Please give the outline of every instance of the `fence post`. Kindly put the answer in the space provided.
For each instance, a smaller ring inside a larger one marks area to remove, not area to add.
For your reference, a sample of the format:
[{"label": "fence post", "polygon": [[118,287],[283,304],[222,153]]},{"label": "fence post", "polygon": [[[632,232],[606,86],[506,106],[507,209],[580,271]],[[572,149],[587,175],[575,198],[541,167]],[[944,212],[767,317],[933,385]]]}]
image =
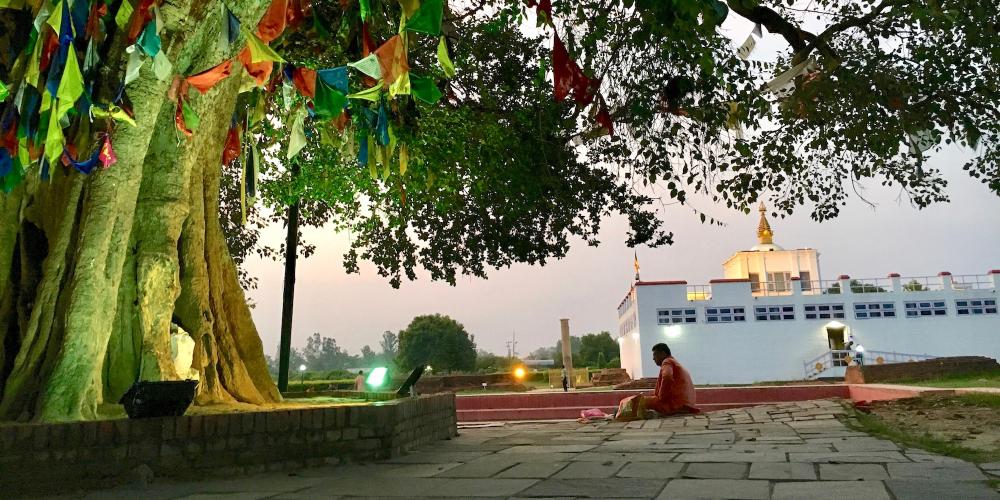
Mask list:
[{"label": "fence post", "polygon": [[938,273],[938,275],[941,281],[941,285],[943,290],[949,290],[949,291],[954,289],[953,282],[952,274],[947,271],[943,271]]}]

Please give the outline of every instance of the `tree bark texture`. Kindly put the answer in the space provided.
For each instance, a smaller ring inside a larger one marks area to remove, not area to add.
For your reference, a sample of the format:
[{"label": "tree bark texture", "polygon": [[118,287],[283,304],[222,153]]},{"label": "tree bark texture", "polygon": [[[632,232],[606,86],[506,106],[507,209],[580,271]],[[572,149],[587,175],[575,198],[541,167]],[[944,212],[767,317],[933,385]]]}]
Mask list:
[{"label": "tree bark texture", "polygon": [[[169,340],[171,323],[177,323],[196,340],[195,367],[201,374],[197,403],[237,402],[262,403],[281,399],[268,373],[262,347],[229,254],[218,217],[221,152],[238,93],[241,68],[236,65],[232,76],[191,101],[202,121],[192,138],[184,138],[174,126],[175,102],[167,98],[171,80],[159,81],[154,75],[149,60],[126,90],[133,105],[137,127],[119,124],[111,135],[119,162],[88,177],[55,165],[50,182],[39,181],[37,170],[30,170],[24,183],[0,201],[0,419],[59,421],[96,418],[100,403],[115,403],[135,380],[176,380]],[[161,12],[165,25],[161,38],[175,74],[195,74],[233,56],[238,47],[224,48],[218,42],[222,21],[219,1],[180,0],[163,3]],[[239,0],[226,3],[244,21],[258,19],[269,2],[262,0]],[[112,43],[115,60],[123,62],[122,41]],[[108,78],[121,79],[120,65],[109,64]]]}]

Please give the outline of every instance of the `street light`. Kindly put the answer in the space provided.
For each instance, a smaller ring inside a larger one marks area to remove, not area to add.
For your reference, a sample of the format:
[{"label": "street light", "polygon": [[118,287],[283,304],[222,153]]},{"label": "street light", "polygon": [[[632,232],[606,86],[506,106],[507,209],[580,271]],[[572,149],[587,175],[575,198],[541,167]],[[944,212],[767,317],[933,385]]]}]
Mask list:
[{"label": "street light", "polygon": [[526,375],[526,371],[524,367],[518,366],[513,372],[514,377],[519,381],[524,379]]},{"label": "street light", "polygon": [[372,370],[367,379],[366,384],[373,389],[376,389],[380,387],[384,384],[387,373],[387,367],[377,367]]},{"label": "street light", "polygon": [[302,390],[305,390],[304,383],[304,376],[307,369],[307,367],[304,363],[299,366],[300,378],[300,385],[302,385]]}]

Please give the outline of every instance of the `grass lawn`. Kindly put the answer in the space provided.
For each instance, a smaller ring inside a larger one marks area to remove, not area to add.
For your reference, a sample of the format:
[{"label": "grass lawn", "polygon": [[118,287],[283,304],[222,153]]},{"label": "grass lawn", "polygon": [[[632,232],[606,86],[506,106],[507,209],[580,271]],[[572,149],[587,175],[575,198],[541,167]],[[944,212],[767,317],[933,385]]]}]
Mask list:
[{"label": "grass lawn", "polygon": [[[988,394],[967,394],[947,397],[928,397],[877,403],[872,405],[871,413],[854,412],[853,418],[848,419],[848,425],[858,430],[893,441],[902,445],[975,463],[1000,462],[1000,447],[995,439],[998,432],[998,417],[1000,406],[1000,395]],[[968,441],[984,433],[995,438],[978,443]],[[964,435],[963,439],[956,439],[956,435]]]},{"label": "grass lawn", "polygon": [[892,383],[906,385],[913,385],[942,388],[960,388],[977,387],[1000,388],[1000,370],[996,370],[974,374],[967,374],[943,377],[933,379],[923,380],[897,381]]}]

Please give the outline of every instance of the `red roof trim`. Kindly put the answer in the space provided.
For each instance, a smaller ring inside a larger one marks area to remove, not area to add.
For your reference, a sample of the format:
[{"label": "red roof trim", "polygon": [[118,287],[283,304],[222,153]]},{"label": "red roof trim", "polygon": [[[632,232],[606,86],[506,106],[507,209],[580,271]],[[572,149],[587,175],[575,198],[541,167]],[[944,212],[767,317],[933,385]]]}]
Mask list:
[{"label": "red roof trim", "polygon": [[938,276],[951,276],[952,274],[952,273],[947,271],[943,271],[938,273]]},{"label": "red roof trim", "polygon": [[893,278],[899,278],[901,275],[898,273],[891,273],[886,277]]},{"label": "red roof trim", "polygon": [[850,276],[848,275],[841,275],[837,278],[840,280],[850,279]]},{"label": "red roof trim", "polygon": [[990,270],[987,274],[1000,274],[1000,269],[992,269],[994,270]]},{"label": "red roof trim", "polygon": [[713,279],[709,281],[710,284],[723,283],[750,283],[750,280],[746,278],[742,278],[738,279]]},{"label": "red roof trim", "polygon": [[687,281],[637,281],[635,286],[642,286],[665,285],[687,285]]}]

